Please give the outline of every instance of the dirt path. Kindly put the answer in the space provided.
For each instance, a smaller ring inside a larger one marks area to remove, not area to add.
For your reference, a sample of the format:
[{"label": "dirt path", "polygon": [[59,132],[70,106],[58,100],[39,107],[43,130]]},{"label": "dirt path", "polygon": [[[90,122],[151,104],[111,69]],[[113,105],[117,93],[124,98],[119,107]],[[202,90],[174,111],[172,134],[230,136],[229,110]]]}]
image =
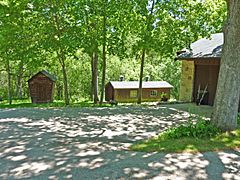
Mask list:
[{"label": "dirt path", "polygon": [[79,108],[43,109],[30,108],[14,109],[0,109],[0,179],[21,179],[25,178],[38,179],[139,179],[190,179],[194,178],[207,179],[236,179],[240,177],[239,168],[240,170],[240,153],[236,151],[232,151],[216,153],[190,154],[174,154],[129,152],[126,148],[133,142],[153,136],[170,126],[186,121],[189,116],[188,112],[200,114],[208,117],[211,113],[210,107],[196,107],[192,105],[187,104],[183,105],[175,105],[144,107],[126,107],[104,108]]}]

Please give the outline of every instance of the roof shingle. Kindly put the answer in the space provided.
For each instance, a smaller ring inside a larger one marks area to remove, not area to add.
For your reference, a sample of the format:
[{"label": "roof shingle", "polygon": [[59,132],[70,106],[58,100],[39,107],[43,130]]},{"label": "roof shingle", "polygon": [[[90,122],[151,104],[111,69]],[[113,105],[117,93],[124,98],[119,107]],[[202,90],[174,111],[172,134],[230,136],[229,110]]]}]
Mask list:
[{"label": "roof shingle", "polygon": [[191,50],[184,50],[186,51],[177,56],[177,59],[189,59],[200,58],[204,58],[215,57],[220,58],[222,53],[222,47],[224,42],[223,33],[219,33],[215,34],[210,35],[210,39],[204,38],[201,39],[191,44]]},{"label": "roof shingle", "polygon": [[42,73],[43,74],[51,80],[55,82],[57,79],[57,77],[51,74],[46,70],[43,70],[39,72],[31,77],[28,81],[30,81],[36,76],[40,73]]},{"label": "roof shingle", "polygon": [[[137,81],[110,81],[111,85],[115,88],[113,89],[138,89],[139,87],[139,82]],[[143,82],[142,88],[144,89],[145,88],[173,88],[173,86],[167,82],[165,81],[149,81],[147,82]]]}]

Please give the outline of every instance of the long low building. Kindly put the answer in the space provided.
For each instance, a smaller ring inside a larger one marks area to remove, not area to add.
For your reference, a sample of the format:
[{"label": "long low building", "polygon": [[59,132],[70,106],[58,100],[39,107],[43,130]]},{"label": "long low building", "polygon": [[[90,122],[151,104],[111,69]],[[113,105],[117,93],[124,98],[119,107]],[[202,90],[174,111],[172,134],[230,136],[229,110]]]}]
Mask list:
[{"label": "long low building", "polygon": [[[119,102],[136,102],[137,100],[138,93],[139,83],[138,81],[110,81],[105,87],[105,101],[109,101],[113,100]],[[170,97],[170,91],[173,87],[172,85],[165,81],[149,81],[145,82],[144,80],[142,87],[142,101],[145,102],[154,102],[163,100],[164,101],[168,100]]]}]

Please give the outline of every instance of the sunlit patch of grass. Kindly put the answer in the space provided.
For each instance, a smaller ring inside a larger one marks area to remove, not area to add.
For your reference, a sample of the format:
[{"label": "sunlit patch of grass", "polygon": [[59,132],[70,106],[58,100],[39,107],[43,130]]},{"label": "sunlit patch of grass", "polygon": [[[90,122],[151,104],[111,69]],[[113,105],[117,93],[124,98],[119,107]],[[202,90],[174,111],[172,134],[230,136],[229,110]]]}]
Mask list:
[{"label": "sunlit patch of grass", "polygon": [[4,101],[0,102],[0,108],[31,108],[35,107],[42,108],[52,108],[69,107],[109,107],[112,105],[108,104],[103,104],[102,105],[96,104],[92,103],[94,102],[88,101],[84,101],[72,103],[70,105],[66,106],[64,102],[65,101],[55,101],[52,103],[48,103],[34,104],[33,105],[29,99],[26,99],[22,100],[13,100],[12,104],[10,106],[7,101]]},{"label": "sunlit patch of grass", "polygon": [[187,137],[176,139],[170,139],[162,137],[161,136],[150,139],[146,141],[142,141],[135,144],[130,147],[130,150],[136,151],[153,152],[155,151],[160,152],[189,152],[194,153],[199,152],[214,151],[218,151],[230,149],[236,149],[240,148],[240,128],[237,129],[237,130],[220,134],[215,137],[209,138],[199,138]]},{"label": "sunlit patch of grass", "polygon": [[130,150],[137,151],[151,152],[155,151],[160,152],[193,152],[218,151],[230,149],[240,149],[240,113],[238,116],[238,127],[236,130],[228,132],[222,132],[217,128],[209,121],[205,121],[202,119],[200,117],[196,123],[190,121],[187,123],[174,128],[170,128],[162,133],[158,136],[145,141],[138,142],[130,147]]}]

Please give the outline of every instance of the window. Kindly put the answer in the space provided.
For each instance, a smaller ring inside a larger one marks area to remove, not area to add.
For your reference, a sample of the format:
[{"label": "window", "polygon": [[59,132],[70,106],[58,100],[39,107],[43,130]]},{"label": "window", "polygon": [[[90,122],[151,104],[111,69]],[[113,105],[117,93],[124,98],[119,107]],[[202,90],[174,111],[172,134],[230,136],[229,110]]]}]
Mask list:
[{"label": "window", "polygon": [[150,97],[156,97],[157,95],[157,90],[151,90],[150,95]]},{"label": "window", "polygon": [[137,90],[130,90],[130,98],[136,98],[137,96]]}]

